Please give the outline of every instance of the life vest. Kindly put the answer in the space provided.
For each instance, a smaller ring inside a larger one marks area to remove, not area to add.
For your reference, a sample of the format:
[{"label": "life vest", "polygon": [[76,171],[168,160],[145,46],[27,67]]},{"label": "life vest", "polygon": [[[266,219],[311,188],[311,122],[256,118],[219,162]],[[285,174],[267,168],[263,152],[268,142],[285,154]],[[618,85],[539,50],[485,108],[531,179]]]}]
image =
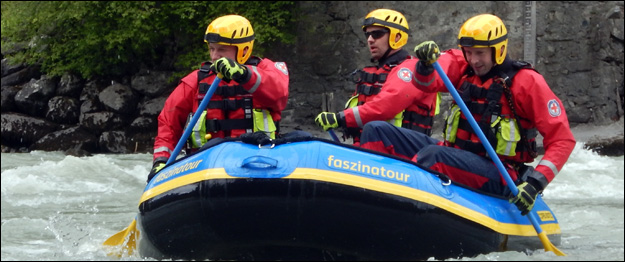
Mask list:
[{"label": "life vest", "polygon": [[[192,129],[191,135],[188,140],[188,146],[192,149],[198,148],[205,144],[209,139],[217,137],[237,137],[245,133],[251,133],[259,131],[263,131],[274,140],[276,136],[278,123],[274,122],[270,112],[266,109],[257,108],[253,108],[253,96],[239,84],[232,80],[231,82],[224,85],[223,83],[217,87],[206,108],[201,113],[202,115]],[[198,104],[201,102],[208,91],[212,83],[208,82],[210,76],[216,75],[210,69],[211,62],[204,62],[198,72]],[[252,56],[245,65],[257,66],[261,59]],[[187,125],[192,117],[191,113],[187,121]]]},{"label": "life vest", "polygon": [[[349,98],[345,105],[345,109],[362,105],[381,92],[382,87],[386,81],[388,76],[392,69],[403,62],[404,60],[414,58],[411,56],[407,56],[400,60],[384,64],[382,67],[374,66],[365,67],[352,73],[352,80],[356,85],[356,89],[353,96]],[[418,131],[431,136],[431,130],[433,123],[433,117],[430,109],[426,108],[416,107],[409,111],[405,109],[400,112],[391,119],[385,120],[398,127],[402,127]],[[343,133],[345,137],[352,137],[356,143],[359,139],[362,129],[356,128],[345,128]],[[437,114],[440,102],[440,95],[437,93],[437,97],[435,114]]]},{"label": "life vest", "polygon": [[[498,155],[515,164],[533,161],[537,155],[536,140],[537,132],[535,128],[526,129],[521,125],[521,121],[527,121],[521,119],[514,113],[510,88],[513,78],[520,69],[533,69],[529,63],[518,61],[514,61],[509,72],[500,72],[498,76],[485,81],[482,85],[477,85],[470,82],[469,78],[474,77],[472,70],[463,76],[458,92],[463,101],[473,115],[478,125]],[[443,131],[443,137],[446,144],[484,156],[486,155],[486,150],[466,118],[461,112],[460,108],[454,101],[445,120],[445,127]]]}]

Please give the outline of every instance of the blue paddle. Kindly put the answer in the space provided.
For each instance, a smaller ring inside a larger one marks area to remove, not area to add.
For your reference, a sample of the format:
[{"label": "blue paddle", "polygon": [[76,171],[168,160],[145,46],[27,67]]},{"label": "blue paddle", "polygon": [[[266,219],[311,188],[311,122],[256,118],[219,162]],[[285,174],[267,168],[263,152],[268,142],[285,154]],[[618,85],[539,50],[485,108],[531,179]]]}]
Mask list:
[{"label": "blue paddle", "polygon": [[[129,226],[105,240],[102,245],[109,246],[122,246],[107,254],[110,256],[114,255],[119,258],[125,253],[131,256],[136,248],[136,241],[139,236],[139,231],[136,230],[136,216]],[[185,130],[174,150],[166,163],[166,166],[175,161],[176,157],[177,157],[195,125],[202,114],[201,113],[206,107],[220,82],[223,75],[219,73],[214,80],[206,94]]]},{"label": "blue paddle", "polygon": [[335,142],[340,142],[339,139],[334,132],[333,129],[329,129],[328,132],[332,138]]},{"label": "blue paddle", "polygon": [[[460,107],[462,112],[465,116],[487,151],[488,154],[495,163],[499,171],[503,176],[512,194],[516,196],[518,194],[518,190],[510,176],[485,136],[467,107],[452,84],[444,71],[440,66],[438,62],[434,62],[433,65],[436,70],[455,101]],[[534,211],[529,211],[528,217],[535,229],[544,247],[545,251],[552,251],[559,256],[566,256],[563,252],[559,250],[551,243],[546,234],[542,229],[539,224]]]},{"label": "blue paddle", "polygon": [[175,160],[193,129],[193,127],[199,119],[202,114],[201,113],[206,107],[220,82],[223,77],[219,72],[217,76],[214,80],[206,94],[192,118],[179,141],[168,160],[166,163],[166,166],[175,161]]}]

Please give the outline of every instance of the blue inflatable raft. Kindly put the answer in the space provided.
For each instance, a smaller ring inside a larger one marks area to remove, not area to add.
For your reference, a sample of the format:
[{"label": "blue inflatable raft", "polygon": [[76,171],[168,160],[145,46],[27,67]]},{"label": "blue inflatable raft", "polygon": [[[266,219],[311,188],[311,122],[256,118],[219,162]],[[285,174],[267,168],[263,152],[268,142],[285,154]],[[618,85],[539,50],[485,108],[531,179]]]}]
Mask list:
[{"label": "blue inflatable raft", "polygon": [[[233,140],[224,140],[183,158],[166,167],[149,182],[140,200],[137,227],[140,233],[138,248],[140,256],[159,259],[212,260],[417,260],[470,257],[486,253],[510,250],[524,251],[543,248],[532,224],[506,198],[481,193],[450,181],[444,175],[424,168],[412,162],[352,146],[317,138],[307,138],[262,145]],[[540,219],[539,224],[552,243],[559,246],[561,235],[558,219],[539,196],[534,208]]]}]

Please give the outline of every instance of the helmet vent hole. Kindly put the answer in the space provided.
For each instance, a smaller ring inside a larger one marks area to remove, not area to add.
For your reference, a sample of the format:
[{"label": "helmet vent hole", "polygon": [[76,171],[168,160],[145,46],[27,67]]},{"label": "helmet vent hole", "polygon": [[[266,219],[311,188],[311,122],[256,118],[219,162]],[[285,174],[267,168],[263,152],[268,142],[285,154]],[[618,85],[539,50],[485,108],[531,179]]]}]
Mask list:
[{"label": "helmet vent hole", "polygon": [[236,35],[237,31],[235,30],[234,30],[231,36],[231,38],[234,38]]},{"label": "helmet vent hole", "polygon": [[389,21],[390,17],[391,16],[387,16],[385,19],[385,21]]},{"label": "helmet vent hole", "polygon": [[491,38],[492,31],[488,33],[488,35],[487,39],[490,40]]},{"label": "helmet vent hole", "polygon": [[403,22],[403,18],[400,18],[399,24],[401,24]]},{"label": "helmet vent hole", "polygon": [[249,35],[249,27],[247,27],[246,30],[245,35]]}]

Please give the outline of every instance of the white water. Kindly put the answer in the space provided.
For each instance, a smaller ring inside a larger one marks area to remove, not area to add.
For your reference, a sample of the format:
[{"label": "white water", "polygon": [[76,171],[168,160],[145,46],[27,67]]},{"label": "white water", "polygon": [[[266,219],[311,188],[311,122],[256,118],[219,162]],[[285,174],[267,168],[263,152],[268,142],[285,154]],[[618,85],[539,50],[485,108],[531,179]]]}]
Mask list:
[{"label": "white water", "polygon": [[[125,228],[135,217],[138,201],[144,188],[151,161],[151,154],[101,155],[80,158],[53,152],[33,152],[25,154],[1,154],[1,260],[118,260],[106,256],[101,243],[112,235]],[[494,260],[498,261],[517,260],[624,260],[624,158],[600,156],[583,148],[579,142],[568,162],[558,176],[545,191],[544,198],[559,219],[562,232],[562,244],[558,247],[567,257],[559,257],[552,253],[539,250],[529,255],[521,252],[499,252],[461,260]],[[143,260],[137,256],[131,256],[121,260]]]}]

